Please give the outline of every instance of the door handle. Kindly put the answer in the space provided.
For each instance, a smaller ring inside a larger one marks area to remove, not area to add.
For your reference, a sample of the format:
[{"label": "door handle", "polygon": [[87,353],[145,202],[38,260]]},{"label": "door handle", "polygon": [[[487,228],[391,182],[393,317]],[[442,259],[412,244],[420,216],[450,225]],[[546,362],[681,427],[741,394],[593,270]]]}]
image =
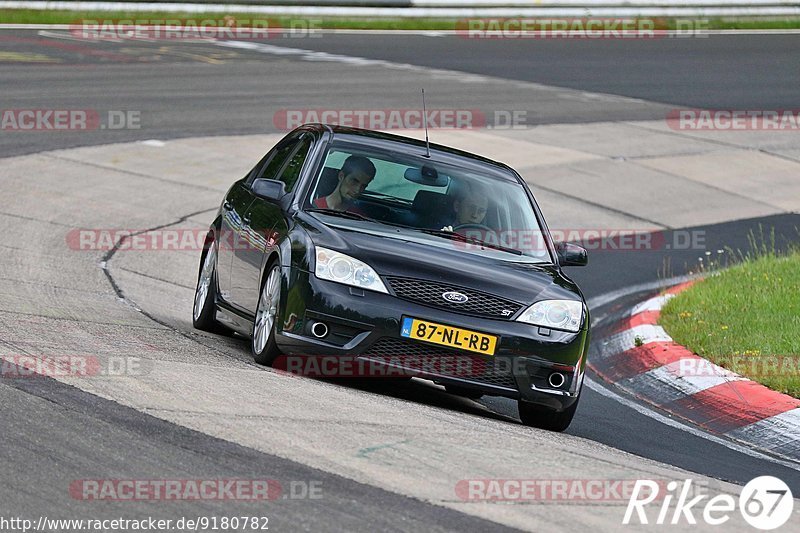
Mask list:
[{"label": "door handle", "polygon": [[250,214],[248,214],[244,216],[243,221],[245,225],[249,225],[251,221],[251,219]]}]

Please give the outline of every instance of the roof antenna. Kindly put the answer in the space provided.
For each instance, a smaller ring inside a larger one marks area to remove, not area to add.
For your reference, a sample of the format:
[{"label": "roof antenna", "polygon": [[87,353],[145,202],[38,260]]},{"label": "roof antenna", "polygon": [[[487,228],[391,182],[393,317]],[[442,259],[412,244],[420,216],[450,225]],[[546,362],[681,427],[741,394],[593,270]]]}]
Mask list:
[{"label": "roof antenna", "polygon": [[424,88],[422,88],[423,115],[423,119],[425,131],[426,151],[426,157],[430,158],[430,148],[428,136],[427,116],[426,109]]}]

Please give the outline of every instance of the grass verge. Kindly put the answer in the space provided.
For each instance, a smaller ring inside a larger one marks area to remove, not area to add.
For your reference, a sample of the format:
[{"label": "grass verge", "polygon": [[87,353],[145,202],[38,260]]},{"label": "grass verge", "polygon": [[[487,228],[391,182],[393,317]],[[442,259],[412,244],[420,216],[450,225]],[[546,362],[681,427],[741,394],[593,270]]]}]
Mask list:
[{"label": "grass verge", "polygon": [[716,364],[759,382],[775,390],[800,398],[800,252],[796,251],[790,255],[780,256],[771,254],[752,257],[739,264],[713,274],[672,298],[662,310],[660,323],[675,341]]},{"label": "grass verge", "polygon": [[[267,20],[280,27],[291,28],[304,20],[313,24],[313,28],[330,29],[426,30],[454,30],[462,19],[459,27],[463,29],[463,19],[436,18],[394,17],[389,18],[321,17],[306,18],[302,17],[278,16],[255,13],[219,12],[212,11],[201,13],[157,11],[89,11],[67,10],[1,9],[0,14],[0,23],[19,24],[73,24],[85,20],[100,21],[181,19],[179,20],[218,19],[230,16],[242,21]],[[696,27],[712,29],[800,29],[800,18],[784,17],[750,17],[748,18],[720,18],[696,19],[702,23]],[[656,29],[676,29],[678,24],[677,19],[665,18],[655,18]],[[682,18],[684,28],[688,18]],[[550,17],[536,17],[543,20]]]}]

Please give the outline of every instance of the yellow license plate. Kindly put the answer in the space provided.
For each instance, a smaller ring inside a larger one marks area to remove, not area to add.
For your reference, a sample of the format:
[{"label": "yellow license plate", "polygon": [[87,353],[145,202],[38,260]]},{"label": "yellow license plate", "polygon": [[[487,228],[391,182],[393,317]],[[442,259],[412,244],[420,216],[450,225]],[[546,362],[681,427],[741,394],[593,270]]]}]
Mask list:
[{"label": "yellow license plate", "polygon": [[401,329],[401,336],[431,343],[492,356],[495,352],[498,337],[464,329],[444,325],[413,318],[404,317]]}]

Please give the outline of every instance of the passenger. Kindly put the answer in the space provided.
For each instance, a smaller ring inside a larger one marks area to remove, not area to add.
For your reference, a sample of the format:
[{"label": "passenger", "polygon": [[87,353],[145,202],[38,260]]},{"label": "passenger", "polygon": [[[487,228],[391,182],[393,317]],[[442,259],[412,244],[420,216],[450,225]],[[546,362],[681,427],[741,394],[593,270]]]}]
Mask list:
[{"label": "passenger", "polygon": [[332,193],[327,196],[318,198],[313,203],[315,207],[333,209],[343,211],[356,209],[354,203],[374,178],[376,171],[374,164],[367,157],[352,155],[347,158],[338,174],[338,183]]}]

